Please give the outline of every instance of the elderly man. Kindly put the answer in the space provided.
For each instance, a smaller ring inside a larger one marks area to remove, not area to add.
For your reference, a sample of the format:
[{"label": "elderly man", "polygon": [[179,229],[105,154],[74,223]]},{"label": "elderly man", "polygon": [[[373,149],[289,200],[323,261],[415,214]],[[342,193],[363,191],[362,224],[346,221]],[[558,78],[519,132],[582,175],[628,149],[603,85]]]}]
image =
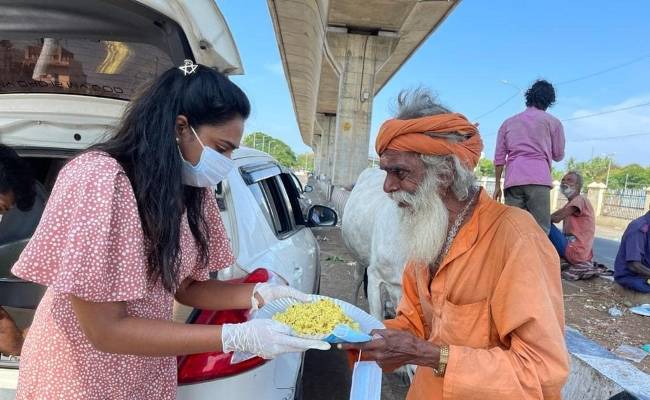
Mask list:
[{"label": "elderly man", "polygon": [[583,179],[579,173],[571,171],[562,178],[560,189],[562,194],[569,200],[566,205],[552,214],[550,219],[554,223],[563,222],[563,229],[562,233],[555,225],[551,226],[549,237],[559,255],[573,265],[587,264],[590,268],[593,255],[592,249],[595,233],[595,216],[593,208],[589,200],[581,194]]},{"label": "elderly man", "polygon": [[403,296],[395,319],[384,321],[387,329],[374,331],[375,338],[367,344],[342,346],[349,349],[360,348],[364,359],[376,360],[384,369],[390,370],[406,364],[418,365],[407,399],[478,399],[485,400],[560,399],[560,392],[568,373],[568,358],[563,338],[564,322],[563,299],[556,252],[529,214],[517,208],[501,205],[476,186],[473,172],[483,147],[477,128],[464,117],[439,106],[428,91],[421,89],[399,96],[397,117],[382,124],[376,143],[381,168],[387,172],[383,190],[400,206],[402,221],[399,231],[408,245],[408,260],[403,276]]}]

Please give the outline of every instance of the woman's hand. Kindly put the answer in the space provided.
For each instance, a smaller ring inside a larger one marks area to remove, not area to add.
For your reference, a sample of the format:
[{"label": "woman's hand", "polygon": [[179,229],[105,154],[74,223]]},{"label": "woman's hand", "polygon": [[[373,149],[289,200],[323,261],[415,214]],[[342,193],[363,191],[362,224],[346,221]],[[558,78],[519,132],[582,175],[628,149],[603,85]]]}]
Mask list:
[{"label": "woman's hand", "polygon": [[255,285],[251,299],[251,310],[254,311],[260,308],[265,304],[277,299],[284,298],[293,298],[302,302],[308,302],[311,300],[311,296],[293,288],[285,285],[281,285],[270,283],[259,283]]},{"label": "woman's hand", "polygon": [[222,346],[223,352],[240,351],[254,354],[266,359],[270,359],[284,353],[299,352],[303,352],[309,349],[327,350],[330,348],[330,344],[324,341],[299,338],[290,335],[291,329],[287,326],[276,321],[268,319],[255,319],[244,323],[238,324],[223,324],[221,332]]},{"label": "woman's hand", "polygon": [[344,344],[339,347],[350,350],[361,350],[361,360],[375,361],[385,370],[390,371],[407,364],[419,365],[437,368],[439,363],[439,347],[429,342],[419,338],[406,331],[394,330],[372,330],[373,341],[357,344]]}]

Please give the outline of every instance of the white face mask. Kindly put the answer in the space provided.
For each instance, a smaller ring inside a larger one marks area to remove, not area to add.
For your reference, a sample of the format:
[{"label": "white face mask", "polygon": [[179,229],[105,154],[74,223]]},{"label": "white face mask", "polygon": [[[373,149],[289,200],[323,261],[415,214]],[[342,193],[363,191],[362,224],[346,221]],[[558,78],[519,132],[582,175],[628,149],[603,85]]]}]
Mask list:
[{"label": "white face mask", "polygon": [[215,186],[220,182],[224,180],[228,174],[235,166],[234,162],[229,158],[225,156],[213,149],[204,145],[199,138],[195,130],[190,126],[193,133],[203,148],[199,162],[194,166],[183,158],[181,152],[182,166],[182,180],[184,184],[196,187],[210,187]]},{"label": "white face mask", "polygon": [[560,188],[561,193],[566,197],[568,198],[574,195],[576,191],[575,188],[572,187],[568,185],[561,185]]},{"label": "white face mask", "polygon": [[351,388],[350,400],[380,400],[381,396],[381,389],[382,373],[381,369],[375,361],[357,361],[354,365]]}]

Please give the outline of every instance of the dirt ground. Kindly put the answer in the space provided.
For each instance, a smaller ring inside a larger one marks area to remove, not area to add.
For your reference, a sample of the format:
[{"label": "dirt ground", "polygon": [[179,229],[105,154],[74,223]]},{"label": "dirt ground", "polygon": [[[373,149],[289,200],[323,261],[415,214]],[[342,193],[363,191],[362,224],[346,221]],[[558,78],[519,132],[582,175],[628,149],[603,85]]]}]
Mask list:
[{"label": "dirt ground", "polygon": [[[591,280],[574,282],[563,281],[565,305],[565,316],[566,324],[575,328],[589,338],[597,342],[612,351],[622,344],[638,347],[650,342],[650,317],[639,316],[630,312],[629,307],[635,305],[630,303],[614,290],[614,283],[606,279],[599,278]],[[640,363],[631,362],[645,372],[650,374],[650,354]],[[612,317],[608,311],[612,307],[616,307],[622,311],[623,315],[619,317]]]}]

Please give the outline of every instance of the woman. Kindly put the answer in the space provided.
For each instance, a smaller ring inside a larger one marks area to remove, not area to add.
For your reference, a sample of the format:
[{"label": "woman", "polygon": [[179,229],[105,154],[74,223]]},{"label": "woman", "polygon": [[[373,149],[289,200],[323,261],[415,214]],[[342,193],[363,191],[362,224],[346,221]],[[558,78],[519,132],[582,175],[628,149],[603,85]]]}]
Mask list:
[{"label": "woman", "polygon": [[307,301],[307,295],[287,287],[269,284],[230,284],[209,279],[209,273],[226,267],[234,261],[214,197],[205,188],[218,184],[234,166],[229,157],[240,142],[244,123],[251,109],[245,94],[223,75],[205,66],[168,70],[137,99],[132,102],[115,136],[72,160],[60,173],[40,225],[12,272],[16,275],[48,286],[23,347],[17,399],[77,398],[82,399],[175,399],[176,355],[215,351],[242,351],[270,358],[280,353],[303,351],[309,348],[326,349],[330,346],[321,342],[290,337],[284,327],[272,320],[253,320],[245,323],[216,326],[171,323],[173,299],[188,306],[205,309],[254,309],[278,297],[292,297]]}]

